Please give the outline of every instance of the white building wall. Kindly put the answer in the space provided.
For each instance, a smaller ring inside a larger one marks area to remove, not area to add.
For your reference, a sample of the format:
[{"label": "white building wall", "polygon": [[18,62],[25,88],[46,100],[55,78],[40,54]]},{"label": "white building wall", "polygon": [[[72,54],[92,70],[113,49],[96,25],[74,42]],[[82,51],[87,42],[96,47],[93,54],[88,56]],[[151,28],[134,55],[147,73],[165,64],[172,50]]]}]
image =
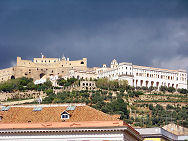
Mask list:
[{"label": "white building wall", "polygon": [[[126,140],[127,137],[125,135],[125,140],[124,137],[125,134],[122,132],[114,132],[109,133],[107,132],[102,134],[93,132],[91,133],[72,133],[63,134],[49,135],[39,135],[41,134],[35,135],[31,135],[33,134],[27,135],[13,135],[9,136],[3,135],[5,136],[0,136],[0,140],[13,141],[26,141],[24,140],[31,141],[74,141],[81,141],[85,140],[96,141],[110,140],[111,141],[122,141]],[[134,138],[133,139],[134,141]]]},{"label": "white building wall", "polygon": [[70,78],[74,78],[72,77],[79,79],[86,79],[90,80],[90,78],[95,79],[97,79],[97,76],[95,71],[91,72],[92,71],[84,71],[74,70],[70,70],[68,74],[62,77],[65,79]]},{"label": "white building wall", "polygon": [[141,66],[137,66],[133,65],[130,63],[121,63],[116,67],[118,68],[110,68],[103,72],[99,74],[98,75],[99,78],[103,78],[106,77],[110,79],[111,80],[128,80],[129,84],[130,85],[136,87],[144,87],[142,86],[149,87],[151,86],[159,88],[161,86],[173,87],[177,89],[180,88],[188,89],[187,88],[187,72],[184,70],[169,70],[165,69],[153,68]]}]

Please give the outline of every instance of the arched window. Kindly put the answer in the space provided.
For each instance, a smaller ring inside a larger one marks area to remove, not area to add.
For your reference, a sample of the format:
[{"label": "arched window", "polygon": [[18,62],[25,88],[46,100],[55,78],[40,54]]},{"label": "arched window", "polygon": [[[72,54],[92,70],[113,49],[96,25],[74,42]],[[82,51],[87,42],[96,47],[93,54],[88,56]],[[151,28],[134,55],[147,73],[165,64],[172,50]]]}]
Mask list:
[{"label": "arched window", "polygon": [[14,77],[12,74],[11,79],[15,79],[15,75]]}]

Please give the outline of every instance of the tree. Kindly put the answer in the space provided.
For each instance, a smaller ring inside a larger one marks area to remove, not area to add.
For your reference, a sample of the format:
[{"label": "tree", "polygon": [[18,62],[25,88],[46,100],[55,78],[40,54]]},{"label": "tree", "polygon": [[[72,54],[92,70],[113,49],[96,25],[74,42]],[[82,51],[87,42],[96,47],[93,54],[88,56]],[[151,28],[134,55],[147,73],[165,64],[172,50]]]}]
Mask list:
[{"label": "tree", "polygon": [[128,93],[129,97],[139,97],[139,95],[143,95],[144,93],[141,91],[133,91],[129,90]]},{"label": "tree", "polygon": [[53,94],[53,90],[52,89],[48,89],[44,91],[46,92],[45,93],[48,95]]},{"label": "tree", "polygon": [[52,83],[48,78],[45,83],[42,85],[44,85],[49,88],[52,87]]},{"label": "tree", "polygon": [[[69,86],[78,81],[77,79],[73,77],[74,78],[71,78],[66,80],[63,78],[59,78],[57,81],[58,85],[67,87],[68,86]],[[78,86],[78,83],[77,84]]]},{"label": "tree", "polygon": [[68,81],[64,80],[64,78],[61,78],[57,80],[57,84],[61,86],[64,86],[67,82]]},{"label": "tree", "polygon": [[160,105],[158,103],[155,108],[157,108],[155,109],[159,111],[160,110],[161,111],[165,109]]},{"label": "tree", "polygon": [[126,80],[120,80],[119,83],[120,87],[126,88],[128,85],[128,81]]},{"label": "tree", "polygon": [[173,106],[168,104],[166,107],[166,110],[170,110],[175,108]]},{"label": "tree", "polygon": [[18,80],[18,84],[23,86],[27,86],[27,85],[29,82],[33,82],[33,79],[31,78],[22,77],[17,79]]},{"label": "tree", "polygon": [[149,104],[149,109],[151,110],[155,109],[154,108],[152,104]]},{"label": "tree", "polygon": [[99,88],[104,89],[108,89],[109,85],[108,83],[108,79],[106,78],[101,78],[102,79],[98,79],[96,82],[96,86]]},{"label": "tree", "polygon": [[185,94],[187,94],[188,92],[188,90],[186,89],[182,89],[184,88],[176,90],[180,93]]},{"label": "tree", "polygon": [[37,84],[36,86],[33,82],[29,82],[27,85],[27,89],[32,90],[38,89],[37,88]]},{"label": "tree", "polygon": [[27,84],[33,81],[33,79],[24,77],[21,78],[13,79],[7,81],[0,84],[0,91],[9,92],[11,92],[15,90],[21,90],[19,91],[25,90],[25,86],[27,86]]},{"label": "tree", "polygon": [[154,89],[154,87],[152,86],[150,86],[149,89],[148,89],[151,94],[151,91],[155,90]]},{"label": "tree", "polygon": [[72,84],[77,81],[77,79],[73,77],[74,78],[67,79],[68,83],[69,81],[71,85]]},{"label": "tree", "polygon": [[111,104],[113,111],[122,111],[123,114],[121,114],[121,119],[126,118],[130,117],[129,116],[129,111],[127,109],[127,102],[126,104],[122,98],[120,98],[118,99],[114,101],[113,100]]},{"label": "tree", "polygon": [[132,91],[135,90],[135,87],[129,85],[126,87],[126,91],[130,91],[128,90]]},{"label": "tree", "polygon": [[173,87],[168,87],[167,90],[169,92],[173,93],[177,90]]},{"label": "tree", "polygon": [[165,86],[161,86],[160,88],[160,92],[161,90],[164,94],[167,90],[167,87]]},{"label": "tree", "polygon": [[126,88],[128,85],[128,81],[126,80],[120,80],[122,81],[114,80],[109,80],[106,78],[101,78],[103,79],[98,79],[96,82],[96,86],[99,88],[107,90],[109,90],[107,89],[115,91],[120,90],[122,92],[124,92]]},{"label": "tree", "polygon": [[14,85],[11,83],[6,82],[2,84],[1,83],[0,89],[1,91],[6,92],[11,92],[15,89],[15,85]]}]

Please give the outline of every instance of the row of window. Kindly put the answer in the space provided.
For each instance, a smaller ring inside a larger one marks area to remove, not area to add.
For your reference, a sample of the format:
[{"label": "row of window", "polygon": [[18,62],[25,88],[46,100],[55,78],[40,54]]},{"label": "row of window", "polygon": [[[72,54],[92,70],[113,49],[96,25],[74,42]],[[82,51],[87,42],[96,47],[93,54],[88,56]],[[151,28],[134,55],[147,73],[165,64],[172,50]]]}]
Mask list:
[{"label": "row of window", "polygon": [[[131,68],[128,67],[122,67],[123,70],[125,68],[126,70],[130,69],[131,70],[133,68],[129,67]],[[120,67],[119,69],[121,69]]]},{"label": "row of window", "polygon": [[[50,62],[48,63],[52,62],[56,62],[56,60],[50,61],[52,60],[41,60],[41,63],[46,62],[44,63]],[[80,64],[84,64],[83,60],[82,62],[81,60]],[[39,61],[36,60],[35,62],[37,63]],[[71,65],[71,64],[72,63],[68,64]],[[30,64],[30,63],[29,62],[29,64]],[[66,64],[67,64],[67,63],[66,62]]]},{"label": "row of window", "polygon": [[[49,69],[39,69],[42,71],[46,70],[47,71]],[[27,70],[30,72],[31,72],[31,69]],[[51,72],[53,73],[55,71],[52,70]],[[37,70],[39,70],[38,67]],[[64,71],[61,72],[64,73]]]},{"label": "row of window", "polygon": [[[41,60],[42,64],[44,61],[45,63],[47,62],[51,63],[49,62],[56,62],[56,60],[50,61],[52,60]],[[39,60],[34,61],[37,63],[38,61]]]},{"label": "row of window", "polygon": [[[163,73],[164,75],[170,74],[168,72],[154,71],[152,69],[150,72],[149,70],[143,70],[143,69],[134,69],[134,71],[136,71],[136,72],[144,72],[144,73],[156,73],[156,74],[160,74]],[[172,73],[176,75],[176,73]],[[171,73],[170,73],[171,74]]]},{"label": "row of window", "polygon": [[[164,79],[173,80],[177,80],[178,82],[178,77],[171,76],[159,75],[155,74],[151,74],[147,73],[148,74],[144,73],[136,73],[136,76],[145,77],[157,78]],[[108,77],[116,77],[118,74],[118,73],[114,74],[107,74]],[[181,81],[185,81],[188,79],[181,77],[180,79]],[[131,71],[130,73],[126,72],[125,75],[132,75]],[[120,75],[124,75],[124,73],[122,72],[120,73],[119,74]]]},{"label": "row of window", "polygon": [[[175,80],[175,77],[177,81],[178,79],[178,77],[171,76],[159,75],[155,74],[151,74],[147,73],[148,74],[142,73],[136,73],[136,76],[147,77],[155,78],[166,79],[171,80]],[[180,78],[180,80],[185,81],[186,81],[186,78],[182,78],[184,77]]]},{"label": "row of window", "polygon": [[[146,87],[150,84],[152,85],[150,86],[155,86],[159,87],[159,84],[161,83],[152,81],[151,82],[147,81],[145,81],[145,85]],[[139,80],[134,80],[133,78],[133,85],[138,86],[138,82],[142,88],[143,84],[144,86],[144,81],[142,80],[141,79],[139,83]],[[175,87],[175,84],[165,83],[167,82],[163,82],[162,81],[161,86],[166,86],[171,87],[169,86],[174,87]],[[176,88],[178,88],[178,84],[176,84]]]},{"label": "row of window", "polygon": [[124,72],[126,73],[122,72],[120,72],[118,73],[113,74],[109,73],[106,75],[110,77],[115,77],[119,75],[132,75],[132,73],[130,72]]},{"label": "row of window", "polygon": [[94,83],[82,83],[83,86],[95,86]]},{"label": "row of window", "polygon": [[[178,76],[178,73],[170,73],[166,72],[154,71],[149,71],[138,69],[134,69],[134,71],[146,73],[153,73],[154,75],[154,73],[158,75],[158,74],[163,75],[169,75]],[[186,77],[186,74],[184,74],[180,73],[180,76],[182,76]]]},{"label": "row of window", "polygon": [[[29,70],[29,72],[25,72],[25,76],[27,76],[29,74],[27,73],[31,74],[31,70]],[[52,73],[54,73],[53,69],[51,72]],[[38,67],[37,70],[39,70]],[[40,70],[43,71],[43,69]],[[64,73],[64,71],[61,72]],[[59,72],[58,75],[60,74]],[[46,70],[48,70],[47,68]]]},{"label": "row of window", "polygon": [[[138,71],[140,71],[144,73],[139,73],[137,72],[136,75],[136,76],[140,76],[147,77],[145,76],[150,77],[152,77],[164,79],[174,80],[174,77],[175,76],[178,76],[178,74],[176,73],[164,73],[155,71],[151,71],[148,73],[146,72],[149,72],[145,70],[135,69],[133,70]],[[130,68],[128,67],[123,67],[118,69],[124,69],[128,70]],[[181,74],[180,72],[180,76],[184,76],[184,78],[185,76],[184,81],[186,77],[186,74]],[[113,72],[107,72],[107,75],[113,74]],[[174,75],[172,78],[172,76],[168,76],[169,74],[173,74]],[[149,74],[151,73],[156,73],[154,74]],[[131,71],[131,66],[130,69]],[[120,72],[119,74],[121,74]],[[123,75],[123,72],[122,73]]]}]

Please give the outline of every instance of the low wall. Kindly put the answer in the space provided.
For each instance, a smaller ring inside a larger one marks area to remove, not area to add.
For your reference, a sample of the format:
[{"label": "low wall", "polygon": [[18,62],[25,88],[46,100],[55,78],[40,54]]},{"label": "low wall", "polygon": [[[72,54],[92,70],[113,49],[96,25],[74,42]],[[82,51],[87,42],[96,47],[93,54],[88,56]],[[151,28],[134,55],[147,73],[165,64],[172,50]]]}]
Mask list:
[{"label": "low wall", "polygon": [[33,91],[19,92],[18,91],[16,92],[8,93],[4,92],[0,92],[0,101],[7,101],[7,99],[22,99],[35,98],[42,97],[46,95],[46,94],[42,92],[44,91]]}]

